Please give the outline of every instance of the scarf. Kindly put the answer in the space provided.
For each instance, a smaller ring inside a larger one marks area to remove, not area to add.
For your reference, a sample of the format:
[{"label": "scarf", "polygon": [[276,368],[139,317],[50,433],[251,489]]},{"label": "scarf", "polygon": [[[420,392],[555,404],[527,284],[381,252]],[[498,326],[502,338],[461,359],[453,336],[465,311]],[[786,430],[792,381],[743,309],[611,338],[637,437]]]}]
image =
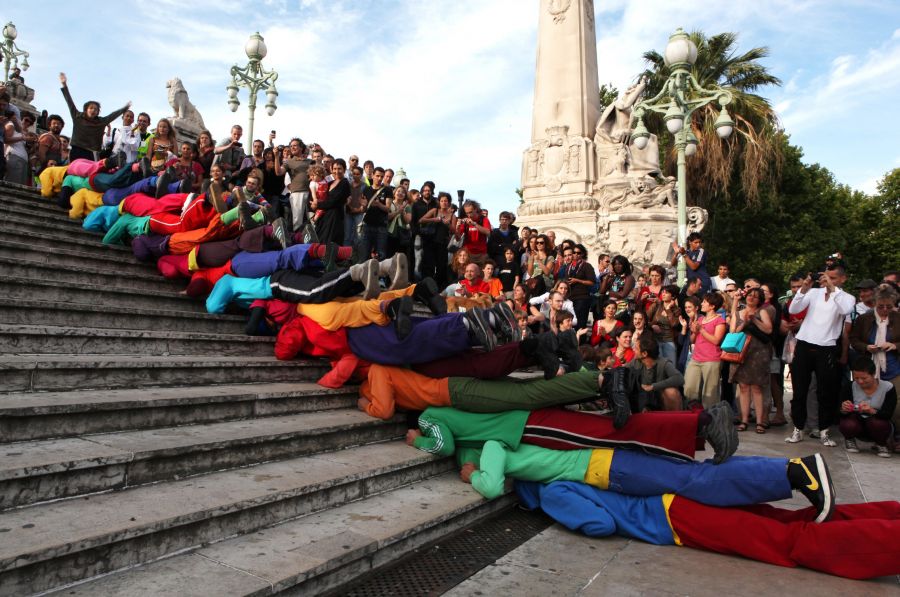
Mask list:
[{"label": "scarf", "polygon": [[[875,318],[876,330],[874,345],[880,345],[887,341],[887,332],[889,317],[881,318],[876,314]],[[880,350],[873,354],[873,360],[876,366],[876,378],[880,378],[881,372],[887,370],[887,362],[886,351]]]}]

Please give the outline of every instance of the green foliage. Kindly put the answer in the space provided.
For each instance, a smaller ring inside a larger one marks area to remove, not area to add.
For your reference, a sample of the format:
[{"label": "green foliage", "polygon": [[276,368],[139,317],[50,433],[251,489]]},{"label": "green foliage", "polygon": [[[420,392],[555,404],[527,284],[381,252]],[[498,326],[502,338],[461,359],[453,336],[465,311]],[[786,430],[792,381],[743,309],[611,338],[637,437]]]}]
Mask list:
[{"label": "green foliage", "polygon": [[600,108],[601,112],[607,106],[613,103],[617,99],[619,92],[617,88],[611,83],[601,84],[599,89],[600,101]]},{"label": "green foliage", "polygon": [[807,165],[802,162],[802,150],[790,144],[786,136],[780,135],[780,144],[784,161],[780,185],[764,192],[756,203],[748,203],[742,192],[739,179],[734,181],[730,195],[709,203],[710,220],[705,229],[707,246],[713,259],[708,268],[714,273],[717,259],[730,263],[734,278],[753,276],[778,284],[783,290],[791,274],[821,269],[826,256],[836,252],[842,252],[848,265],[851,281],[867,278],[879,280],[882,273],[900,263],[900,241],[897,232],[900,228],[900,168],[887,175],[879,187],[880,194],[872,197],[837,183],[830,171],[817,164]]},{"label": "green foliage", "polygon": [[[777,183],[781,166],[778,119],[768,100],[754,92],[769,86],[778,86],[782,82],[758,62],[769,55],[768,48],[760,47],[741,53],[737,52],[737,34],[727,32],[708,37],[702,31],[694,31],[689,36],[697,47],[697,58],[691,72],[700,85],[708,89],[718,85],[730,91],[734,98],[729,110],[735,122],[734,132],[728,140],[719,140],[713,125],[719,113],[718,106],[711,103],[693,113],[691,126],[700,143],[697,155],[687,161],[689,196],[691,203],[706,207],[713,199],[731,193],[735,176],[741,179],[744,200],[753,202],[759,199],[766,186]],[[643,54],[649,68],[642,74],[649,79],[644,98],[653,97],[661,91],[670,74],[662,55],[654,50]],[[676,158],[673,144],[660,115],[651,113],[644,118],[647,128],[658,136],[667,173],[674,174]]]}]

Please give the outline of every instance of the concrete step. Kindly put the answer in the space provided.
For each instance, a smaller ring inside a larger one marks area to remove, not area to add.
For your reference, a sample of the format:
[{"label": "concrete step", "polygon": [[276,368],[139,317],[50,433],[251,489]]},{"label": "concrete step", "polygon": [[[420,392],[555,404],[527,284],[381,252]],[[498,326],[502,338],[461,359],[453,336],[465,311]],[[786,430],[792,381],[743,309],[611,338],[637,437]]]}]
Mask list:
[{"label": "concrete step", "polygon": [[475,523],[501,510],[511,503],[511,495],[487,502],[452,472],[441,475],[360,500],[326,511],[312,514],[248,535],[235,538],[65,589],[65,594],[74,597],[112,596],[139,597],[161,594],[243,596],[269,595],[282,592],[293,594],[314,595],[339,587],[372,570],[398,559],[431,542]]},{"label": "concrete step", "polygon": [[111,287],[87,282],[67,283],[55,280],[30,277],[11,276],[0,272],[0,294],[15,301],[24,300],[39,300],[60,303],[73,303],[95,305],[111,310],[120,308],[170,310],[182,312],[206,313],[205,301],[192,298],[170,289],[166,290],[161,279],[154,291],[130,288]]},{"label": "concrete step", "polygon": [[44,222],[50,227],[67,228],[81,228],[82,221],[68,217],[68,211],[57,207],[54,200],[48,200],[38,197],[38,199],[13,195],[1,195],[0,200],[0,212],[5,216],[10,214],[25,217]]},{"label": "concrete step", "polygon": [[217,422],[355,407],[358,396],[357,386],[348,386],[336,390],[324,388],[312,382],[289,382],[285,383],[266,383],[95,391],[87,390],[54,392],[0,393],[0,443],[76,436],[88,434]]},{"label": "concrete step", "polygon": [[132,289],[147,292],[167,291],[176,293],[182,291],[187,285],[187,279],[178,279],[174,280],[165,278],[155,271],[151,270],[124,272],[113,266],[106,267],[102,264],[95,264],[90,260],[80,265],[62,265],[50,264],[18,258],[0,257],[0,269],[6,275],[25,279],[50,280],[70,285],[82,283],[117,289]]},{"label": "concrete step", "polygon": [[6,238],[20,242],[28,241],[35,245],[49,247],[59,246],[63,248],[92,247],[97,250],[114,251],[131,254],[131,246],[119,245],[105,245],[101,243],[103,236],[102,234],[86,230],[80,226],[70,227],[58,227],[38,219],[12,214],[4,214],[0,221],[0,231]]},{"label": "concrete step", "polygon": [[4,595],[32,594],[149,561],[180,550],[255,531],[289,519],[340,505],[449,471],[453,466],[451,459],[436,459],[401,442],[388,442],[205,475],[179,481],[142,486],[133,489],[17,509],[0,514],[0,528],[5,530],[0,547],[0,586]]},{"label": "concrete step", "polygon": [[201,312],[122,307],[109,308],[99,305],[21,299],[4,296],[4,290],[0,289],[0,322],[12,324],[66,326],[76,323],[80,326],[96,328],[144,330],[179,330],[184,332],[214,334],[243,334],[246,317],[238,315],[213,315]]},{"label": "concrete step", "polygon": [[122,276],[128,276],[134,274],[146,275],[151,273],[160,276],[153,264],[141,263],[127,257],[118,252],[112,252],[104,250],[67,250],[57,247],[36,246],[29,243],[11,241],[0,237],[0,258],[11,260],[25,260],[60,267],[82,267],[88,265],[110,271],[114,271]]},{"label": "concrete step", "polygon": [[0,323],[0,354],[156,355],[187,355],[210,354],[237,356],[272,356],[275,338],[237,334],[204,334],[193,332],[98,328],[63,326],[7,324]]},{"label": "concrete step", "polygon": [[400,438],[407,430],[403,416],[387,422],[373,418],[355,409],[340,409],[283,416],[149,430],[92,435],[82,437],[4,444],[0,450],[0,510],[52,500],[170,480],[210,472]]},{"label": "concrete step", "polygon": [[69,355],[0,355],[0,388],[7,392],[63,391],[87,389],[110,389],[196,385],[288,382],[295,381],[315,381],[330,368],[324,360],[277,361],[274,357],[237,357],[213,355],[171,356]]}]

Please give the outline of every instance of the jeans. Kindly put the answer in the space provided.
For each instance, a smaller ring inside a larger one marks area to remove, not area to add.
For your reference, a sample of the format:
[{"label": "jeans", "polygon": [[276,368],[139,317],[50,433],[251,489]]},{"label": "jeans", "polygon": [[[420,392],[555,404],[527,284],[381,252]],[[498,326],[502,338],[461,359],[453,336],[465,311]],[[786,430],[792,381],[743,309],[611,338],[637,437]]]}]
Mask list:
[{"label": "jeans", "polygon": [[345,214],[344,225],[344,245],[347,246],[354,247],[360,240],[359,236],[357,232],[358,226],[362,221],[364,214]]},{"label": "jeans", "polygon": [[677,348],[674,341],[665,342],[661,341],[658,343],[659,353],[659,357],[664,358],[675,364],[677,361]]},{"label": "jeans", "polygon": [[388,247],[388,234],[386,226],[375,226],[365,225],[365,238],[360,241],[364,249],[363,256],[364,260],[369,257],[374,246],[379,261],[386,259]]}]

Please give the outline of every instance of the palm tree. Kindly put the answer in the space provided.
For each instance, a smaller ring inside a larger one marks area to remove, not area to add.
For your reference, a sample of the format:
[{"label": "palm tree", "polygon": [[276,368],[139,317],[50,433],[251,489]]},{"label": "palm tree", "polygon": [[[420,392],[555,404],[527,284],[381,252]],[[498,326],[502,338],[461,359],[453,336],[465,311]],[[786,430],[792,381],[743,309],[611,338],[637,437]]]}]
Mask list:
[{"label": "palm tree", "polygon": [[[757,61],[770,55],[767,47],[754,48],[742,54],[737,54],[737,34],[728,32],[709,37],[699,31],[694,31],[689,36],[697,47],[697,59],[692,68],[692,74],[701,86],[719,85],[734,94],[729,110],[735,123],[734,134],[724,141],[716,136],[714,125],[719,106],[711,103],[693,113],[691,127],[700,141],[697,154],[687,162],[689,194],[692,203],[705,205],[716,196],[728,196],[731,184],[739,180],[744,197],[751,202],[756,201],[764,187],[776,184],[780,176],[782,157],[779,136],[783,135],[778,118],[768,100],[754,92],[770,85],[780,86],[782,82]],[[661,54],[649,50],[643,57],[650,67],[642,74],[649,78],[644,97],[653,97],[660,91],[670,73]],[[657,135],[664,150],[667,171],[674,171],[676,155],[662,118],[656,115],[646,119],[645,125]]]}]

